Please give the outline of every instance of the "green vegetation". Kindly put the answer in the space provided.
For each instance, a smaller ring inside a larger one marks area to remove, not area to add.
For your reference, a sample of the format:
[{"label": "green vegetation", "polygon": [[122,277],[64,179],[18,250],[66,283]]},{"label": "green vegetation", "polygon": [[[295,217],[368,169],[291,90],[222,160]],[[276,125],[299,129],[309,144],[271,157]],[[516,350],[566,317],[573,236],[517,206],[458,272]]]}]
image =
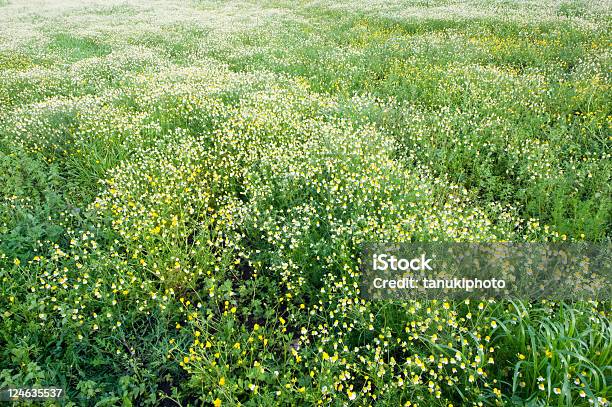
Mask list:
[{"label": "green vegetation", "polygon": [[444,406],[513,404],[608,406],[612,387],[612,331],[609,302],[411,301],[368,301],[359,296],[359,247],[363,242],[452,241],[608,241],[612,235],[610,13],[607,1],[536,2],[483,0],[255,1],[246,2],[196,1],[25,2],[0,2],[0,330],[0,387],[58,386],[67,390],[65,405],[321,405]]}]

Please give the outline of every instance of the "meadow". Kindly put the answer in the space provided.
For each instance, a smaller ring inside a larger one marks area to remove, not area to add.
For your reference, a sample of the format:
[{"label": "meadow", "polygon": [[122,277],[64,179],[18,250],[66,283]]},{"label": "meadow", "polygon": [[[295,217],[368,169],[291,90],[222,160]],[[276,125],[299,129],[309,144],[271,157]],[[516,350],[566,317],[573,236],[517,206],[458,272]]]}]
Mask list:
[{"label": "meadow", "polygon": [[366,242],[452,241],[609,242],[612,235],[612,63],[610,0],[230,0],[0,0],[0,388],[53,386],[65,389],[66,398],[44,404],[74,406],[252,406],[299,405],[462,406],[467,405],[608,406],[612,395],[612,327],[609,301],[368,301],[360,293],[359,246]]}]

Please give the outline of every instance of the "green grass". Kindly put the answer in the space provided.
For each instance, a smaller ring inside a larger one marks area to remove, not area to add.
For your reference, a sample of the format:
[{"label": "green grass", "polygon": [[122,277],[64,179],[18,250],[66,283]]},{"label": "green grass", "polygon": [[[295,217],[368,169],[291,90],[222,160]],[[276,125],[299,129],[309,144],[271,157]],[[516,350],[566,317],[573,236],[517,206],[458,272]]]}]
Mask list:
[{"label": "green grass", "polygon": [[61,59],[67,62],[73,62],[87,58],[107,56],[111,51],[111,47],[102,43],[96,39],[78,36],[67,33],[58,33],[53,36],[53,40],[49,45],[49,52],[59,54]]},{"label": "green grass", "polygon": [[495,301],[368,301],[358,292],[360,247],[364,242],[455,241],[610,242],[612,206],[610,144],[610,16],[602,2],[437,1],[354,1],[330,2],[253,1],[237,3],[214,1],[152,3],[27,5],[0,9],[5,29],[0,38],[0,387],[58,386],[67,390],[65,405],[382,405],[514,405],[605,406],[612,392],[612,328],[609,302]]}]

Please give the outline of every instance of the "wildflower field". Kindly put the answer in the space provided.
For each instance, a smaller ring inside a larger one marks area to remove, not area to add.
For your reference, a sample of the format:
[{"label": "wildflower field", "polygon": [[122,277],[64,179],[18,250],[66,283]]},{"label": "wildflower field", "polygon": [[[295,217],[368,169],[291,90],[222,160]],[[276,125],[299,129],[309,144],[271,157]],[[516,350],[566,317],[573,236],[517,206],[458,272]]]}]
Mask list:
[{"label": "wildflower field", "polygon": [[467,405],[606,406],[612,396],[612,327],[609,301],[369,301],[360,294],[360,245],[367,242],[453,241],[462,242],[609,242],[612,235],[612,35],[612,5],[609,0],[57,0],[0,0],[0,388],[58,387],[66,390],[65,398],[42,404],[76,406],[301,406],[462,406]]}]

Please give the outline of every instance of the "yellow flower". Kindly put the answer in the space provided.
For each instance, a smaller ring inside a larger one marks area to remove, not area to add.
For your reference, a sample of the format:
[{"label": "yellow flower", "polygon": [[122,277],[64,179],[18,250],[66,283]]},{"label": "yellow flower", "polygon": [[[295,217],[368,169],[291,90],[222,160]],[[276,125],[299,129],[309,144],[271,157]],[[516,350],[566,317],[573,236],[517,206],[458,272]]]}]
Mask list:
[{"label": "yellow flower", "polygon": [[222,386],[224,386],[225,382],[225,378],[223,377],[221,377],[219,381],[219,385]]},{"label": "yellow flower", "polygon": [[217,399],[215,399],[213,403],[214,407],[220,407],[221,405],[221,401],[218,397]]}]

